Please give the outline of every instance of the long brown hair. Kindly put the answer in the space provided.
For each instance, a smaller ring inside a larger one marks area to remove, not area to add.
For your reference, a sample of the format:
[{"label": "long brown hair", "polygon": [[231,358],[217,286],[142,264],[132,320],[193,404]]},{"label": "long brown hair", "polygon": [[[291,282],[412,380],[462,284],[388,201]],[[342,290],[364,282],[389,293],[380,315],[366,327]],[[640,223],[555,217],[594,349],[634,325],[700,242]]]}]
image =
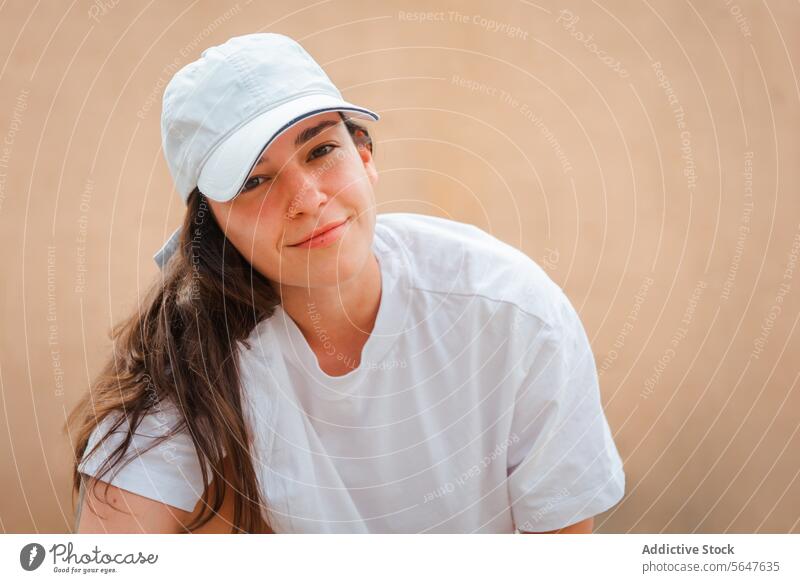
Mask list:
[{"label": "long brown hair", "polygon": [[[257,323],[271,316],[280,300],[270,281],[259,272],[229,242],[214,217],[204,195],[196,188],[189,196],[178,248],[163,267],[162,274],[149,287],[137,312],[111,329],[112,355],[68,417],[64,431],[74,428],[73,494],[79,494],[83,480],[78,468],[84,453],[91,456],[114,431],[124,433],[124,439],[104,461],[95,476],[100,480],[113,468],[117,472],[132,459],[125,455],[142,417],[168,402],[179,412],[180,422],[171,432],[156,439],[148,450],[179,431],[187,431],[196,449],[205,485],[209,483],[209,470],[217,487],[204,489],[202,511],[184,527],[190,532],[202,527],[221,510],[227,487],[232,487],[234,504],[233,532],[273,532],[261,511],[264,506],[251,456],[252,437],[244,420],[236,345],[240,341],[247,346],[246,340]],[[339,111],[355,146],[374,149],[367,129]],[[86,453],[89,439],[96,426],[112,414],[116,419],[94,448]],[[222,468],[226,457],[231,469],[228,475]]]}]

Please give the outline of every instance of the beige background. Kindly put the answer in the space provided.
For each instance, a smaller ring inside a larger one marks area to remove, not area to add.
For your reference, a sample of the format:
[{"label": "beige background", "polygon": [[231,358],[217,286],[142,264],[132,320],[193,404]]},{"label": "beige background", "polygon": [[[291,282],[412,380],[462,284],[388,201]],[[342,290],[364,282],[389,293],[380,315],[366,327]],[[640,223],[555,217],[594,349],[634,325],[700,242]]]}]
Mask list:
[{"label": "beige background", "polygon": [[[202,48],[246,32],[273,31],[293,35],[323,66],[348,99],[375,109],[383,118],[371,126],[381,175],[377,193],[381,212],[414,211],[474,223],[527,252],[562,286],[580,313],[595,350],[607,415],[626,466],[627,490],[624,502],[597,519],[599,532],[800,532],[798,337],[800,271],[791,258],[800,245],[799,7],[795,1],[621,2],[349,2],[174,2],[13,2],[0,6],[0,236],[4,258],[0,350],[0,529],[5,532],[67,532],[72,522],[69,480],[71,448],[61,429],[65,416],[109,353],[108,329],[132,310],[143,287],[158,273],[151,256],[179,221],[182,209],[160,153],[159,119],[161,91],[175,69],[198,57]],[[413,21],[403,12],[435,11],[439,20]]]}]

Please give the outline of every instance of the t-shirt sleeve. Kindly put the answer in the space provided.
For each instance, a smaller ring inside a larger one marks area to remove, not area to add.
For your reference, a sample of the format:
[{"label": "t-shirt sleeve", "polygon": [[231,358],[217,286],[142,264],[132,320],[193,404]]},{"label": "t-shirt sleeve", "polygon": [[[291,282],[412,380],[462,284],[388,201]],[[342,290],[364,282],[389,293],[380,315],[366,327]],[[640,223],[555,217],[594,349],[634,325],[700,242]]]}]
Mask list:
[{"label": "t-shirt sleeve", "polygon": [[[191,512],[203,495],[204,489],[201,468],[195,447],[187,430],[174,434],[148,450],[149,445],[159,437],[169,433],[178,423],[178,412],[173,406],[157,405],[145,415],[136,429],[128,449],[121,460],[126,463],[118,471],[116,465],[98,478],[117,487],[154,500]],[[80,473],[96,476],[105,459],[111,456],[124,439],[126,423],[121,424],[92,454],[92,448],[108,431],[120,414],[110,415],[101,421],[91,435],[79,468]],[[210,484],[211,475],[209,471],[208,479]]]},{"label": "t-shirt sleeve", "polygon": [[578,315],[560,288],[556,294],[558,318],[539,329],[531,347],[531,363],[524,381],[516,394],[508,450],[508,485],[513,520],[518,530],[532,532],[556,530],[601,513],[616,504],[624,496],[625,478],[622,463],[602,408],[597,372],[589,341]]}]

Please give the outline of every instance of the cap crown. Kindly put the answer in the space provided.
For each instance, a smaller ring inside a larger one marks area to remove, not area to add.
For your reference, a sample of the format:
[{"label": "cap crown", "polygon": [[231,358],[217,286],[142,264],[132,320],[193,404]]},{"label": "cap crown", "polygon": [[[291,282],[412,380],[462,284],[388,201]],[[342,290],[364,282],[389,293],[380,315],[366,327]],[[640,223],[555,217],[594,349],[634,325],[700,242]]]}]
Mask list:
[{"label": "cap crown", "polygon": [[179,193],[185,201],[196,186],[202,166],[219,144],[238,128],[260,114],[297,97],[314,93],[325,94],[341,99],[341,94],[321,67],[300,44],[287,36],[275,33],[256,33],[231,38],[223,44],[205,49],[198,60],[188,64],[175,73],[165,89],[161,121],[162,146],[168,167]]}]

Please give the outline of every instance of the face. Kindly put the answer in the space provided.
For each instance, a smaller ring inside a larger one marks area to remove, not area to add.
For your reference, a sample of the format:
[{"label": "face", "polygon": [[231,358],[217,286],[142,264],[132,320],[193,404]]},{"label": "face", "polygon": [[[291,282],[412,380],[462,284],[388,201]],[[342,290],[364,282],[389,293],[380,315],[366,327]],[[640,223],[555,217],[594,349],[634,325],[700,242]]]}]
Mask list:
[{"label": "face", "polygon": [[[378,181],[371,153],[367,147],[356,147],[339,113],[334,111],[311,116],[292,126],[277,137],[262,155],[261,161],[249,175],[240,193],[231,201],[222,203],[208,199],[211,209],[230,242],[264,276],[282,286],[320,287],[341,284],[358,274],[370,258],[375,224],[374,184]],[[342,225],[310,239],[313,234],[344,221]]]}]

